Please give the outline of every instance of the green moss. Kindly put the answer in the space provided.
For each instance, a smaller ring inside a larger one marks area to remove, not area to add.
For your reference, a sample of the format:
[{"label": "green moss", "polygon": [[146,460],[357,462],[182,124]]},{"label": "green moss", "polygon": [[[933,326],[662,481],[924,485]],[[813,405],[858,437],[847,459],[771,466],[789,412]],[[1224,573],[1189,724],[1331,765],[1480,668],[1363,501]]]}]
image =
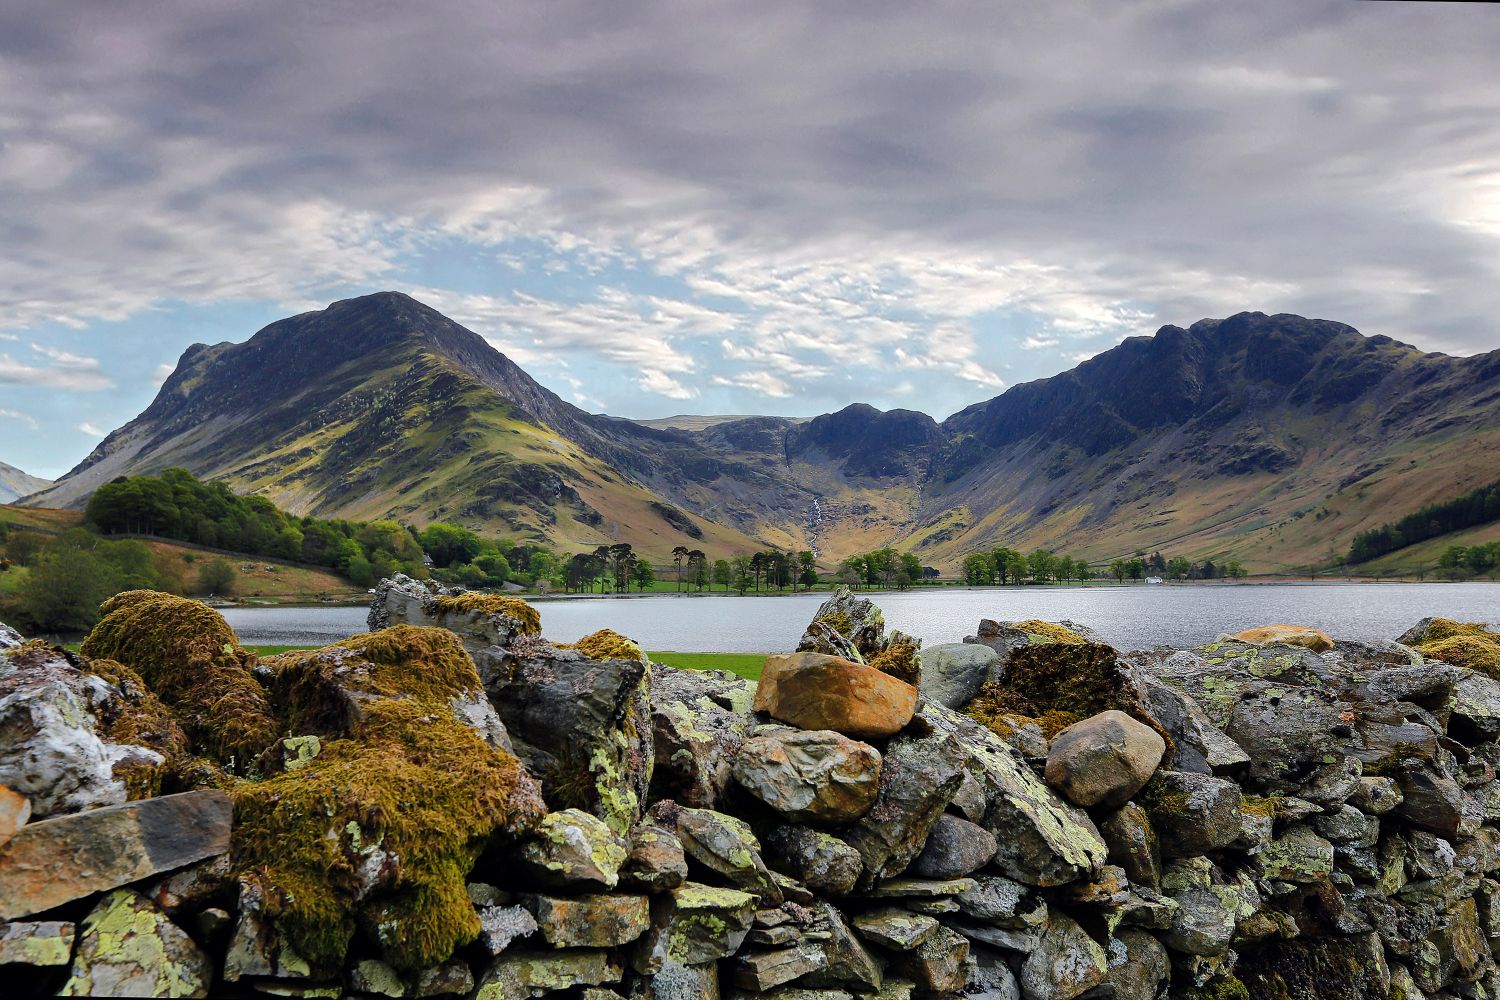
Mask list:
[{"label": "green moss", "polygon": [[1454,636],[1445,639],[1423,644],[1417,648],[1426,655],[1454,665],[1474,670],[1493,678],[1500,679],[1500,637],[1482,638],[1471,636]]},{"label": "green moss", "polygon": [[575,649],[591,659],[599,660],[616,659],[628,659],[643,663],[647,662],[646,655],[638,644],[629,638],[609,629],[602,629],[584,637],[575,643],[553,644],[560,649]]},{"label": "green moss", "polygon": [[882,651],[871,658],[868,665],[914,686],[918,684],[920,677],[918,653],[918,643],[902,639],[893,641]]},{"label": "green moss", "polygon": [[828,627],[841,636],[849,639],[852,626],[852,622],[847,614],[840,610],[834,610],[817,617],[815,621]]},{"label": "green moss", "polygon": [[113,742],[146,747],[162,755],[164,762],[156,767],[117,763],[113,773],[125,783],[129,798],[136,799],[206,787],[224,787],[228,780],[222,771],[209,762],[193,756],[188,738],[172,713],[147,687],[138,673],[123,664],[109,660],[89,660],[79,657],[83,669],[109,682],[118,693],[101,708],[99,722],[103,735]]},{"label": "green moss", "polygon": [[1214,976],[1201,986],[1186,984],[1173,987],[1169,995],[1171,1000],[1250,1000],[1251,995],[1245,983],[1239,978],[1231,974]]},{"label": "green moss", "polygon": [[237,637],[220,615],[199,602],[152,591],[129,591],[109,599],[101,607],[104,617],[81,645],[82,654],[94,660],[113,660],[133,669],[143,684],[173,711],[195,750],[228,767],[241,770],[275,739],[278,728],[261,689],[250,672],[257,656],[239,646]]},{"label": "green moss", "polygon": [[1059,625],[1039,620],[1025,620],[1015,623],[1012,627],[1026,633],[1031,643],[1056,643],[1080,645],[1088,643],[1086,639],[1071,630]]},{"label": "green moss", "polygon": [[480,612],[484,614],[511,619],[518,625],[517,631],[523,634],[538,634],[541,629],[539,612],[523,599],[504,595],[492,595],[477,593],[467,593],[457,596],[443,596],[435,599],[436,610],[441,614]]}]

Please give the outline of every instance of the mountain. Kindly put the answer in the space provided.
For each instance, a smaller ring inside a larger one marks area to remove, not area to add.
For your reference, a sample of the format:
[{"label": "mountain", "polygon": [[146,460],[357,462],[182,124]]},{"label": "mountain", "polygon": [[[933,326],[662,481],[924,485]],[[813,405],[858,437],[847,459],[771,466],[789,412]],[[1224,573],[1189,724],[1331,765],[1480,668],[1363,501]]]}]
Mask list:
[{"label": "mountain", "polygon": [[273,323],[242,344],[193,345],[145,412],[106,438],[78,467],[28,503],[79,507],[94,488],[114,477],[180,465],[301,513],[362,518],[394,516],[420,525],[440,519],[576,550],[623,539],[662,560],[678,543],[720,555],[771,545],[816,549],[824,563],[887,543],[909,548],[931,564],[950,567],[978,546],[1047,547],[1098,561],[1144,549],[1196,557],[1238,557],[1254,570],[1285,570],[1328,561],[1356,532],[1493,478],[1491,457],[1500,447],[1500,353],[1452,359],[1327,321],[1249,312],[1131,339],[1061,375],[1021,385],[937,423],[924,413],[857,404],[809,419],[683,416],[645,423],[585,412],[545,389],[481,338],[406,295],[385,291]]},{"label": "mountain", "polygon": [[51,485],[51,481],[32,476],[13,466],[0,462],[0,503],[9,503],[19,498],[43,489]]}]

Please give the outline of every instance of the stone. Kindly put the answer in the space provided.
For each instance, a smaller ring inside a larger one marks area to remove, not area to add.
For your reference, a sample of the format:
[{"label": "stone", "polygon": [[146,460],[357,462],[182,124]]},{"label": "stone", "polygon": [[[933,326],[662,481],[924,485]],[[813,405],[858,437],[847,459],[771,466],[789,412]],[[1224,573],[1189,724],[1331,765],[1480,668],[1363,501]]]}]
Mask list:
[{"label": "stone", "polygon": [[[1223,775],[1242,770],[1249,761],[1249,754],[1219,729],[1194,699],[1189,697],[1154,674],[1137,669],[1151,716],[1167,733],[1173,742],[1172,769],[1194,773]],[[1127,661],[1138,668],[1143,660],[1153,656],[1149,653],[1132,653]],[[1166,658],[1181,657],[1191,664],[1197,658],[1187,651],[1179,651]]]},{"label": "stone", "polygon": [[917,876],[934,879],[952,879],[968,875],[987,865],[994,856],[998,846],[997,837],[984,827],[950,814],[943,814],[938,820],[928,837],[925,846],[908,870]]},{"label": "stone", "polygon": [[13,922],[0,925],[0,965],[17,964],[46,967],[69,965],[77,929],[75,923],[59,921],[37,921],[33,922]]},{"label": "stone", "polygon": [[1163,857],[1171,858],[1205,854],[1228,846],[1240,835],[1242,824],[1242,792],[1234,782],[1212,776],[1162,770],[1157,772],[1140,794]]},{"label": "stone", "polygon": [[880,776],[880,787],[876,802],[861,819],[843,832],[843,839],[858,851],[864,863],[859,885],[867,890],[881,880],[903,873],[919,853],[962,782],[964,761],[960,746],[946,734],[934,731],[924,734],[904,733],[888,743]]},{"label": "stone", "polygon": [[113,741],[103,732],[100,718],[109,716],[119,704],[120,692],[103,678],[80,669],[59,648],[25,647],[0,654],[0,784],[29,800],[32,821],[126,802],[129,797],[126,774],[161,768],[165,757],[148,747]]},{"label": "stone", "polygon": [[1108,860],[1124,869],[1131,883],[1155,889],[1160,889],[1161,868],[1157,840],[1146,811],[1137,803],[1129,802],[1100,822],[1099,829],[1109,851]]},{"label": "stone", "polygon": [[1047,904],[1033,895],[1034,888],[1003,876],[983,874],[975,877],[973,885],[959,893],[956,898],[959,908],[964,914],[990,925],[1015,929],[1033,928],[1044,923],[1048,916]]},{"label": "stone", "polygon": [[816,932],[808,937],[821,936],[821,948],[826,959],[825,967],[805,977],[804,984],[811,986],[832,986],[847,987],[854,985],[868,989],[878,989],[883,979],[881,966],[863,945],[840,911],[827,901],[819,900],[813,906],[816,916]]},{"label": "stone", "polygon": [[750,893],[689,882],[665,894],[653,897],[651,903],[652,925],[633,950],[632,965],[641,974],[652,974],[671,961],[687,965],[697,965],[729,957],[739,950],[751,928],[757,899]]},{"label": "stone", "polygon": [[889,643],[884,634],[885,623],[881,609],[868,599],[857,596],[845,586],[840,586],[821,604],[796,647],[797,652],[812,652],[835,655],[863,663],[885,649]]},{"label": "stone", "polygon": [[957,710],[973,699],[981,687],[1000,668],[1001,658],[992,647],[975,643],[953,643],[924,648],[920,652],[920,671],[919,692],[922,698]]},{"label": "stone", "polygon": [[690,858],[716,873],[732,885],[756,895],[764,904],[777,905],[783,901],[782,892],[761,857],[760,844],[748,824],[739,818],[715,811],[684,808],[676,811],[677,832],[685,851]]},{"label": "stone", "polygon": [[853,919],[854,928],[864,938],[874,944],[896,951],[909,951],[926,942],[936,933],[940,925],[935,918],[895,908],[884,908],[856,915]]},{"label": "stone", "polygon": [[812,890],[834,896],[844,896],[853,891],[863,869],[863,860],[856,849],[833,835],[807,827],[784,824],[772,829],[765,837],[766,859],[771,867],[799,880]]},{"label": "stone", "polygon": [[473,1000],[522,1000],[529,997],[536,997],[578,986],[593,986],[621,981],[624,967],[611,952],[604,950],[566,950],[555,952],[518,952],[505,954],[492,963],[480,978]]},{"label": "stone", "polygon": [[783,730],[745,740],[733,762],[733,774],[738,784],[792,822],[837,825],[858,819],[874,804],[879,788],[881,754],[873,747],[833,731]]},{"label": "stone", "polygon": [[649,900],[644,896],[595,894],[572,898],[541,896],[528,897],[525,904],[534,917],[544,939],[555,948],[605,948],[622,946],[635,940],[645,932],[650,923]]},{"label": "stone", "polygon": [[1032,770],[1016,750],[973,719],[937,705],[926,704],[918,717],[938,735],[946,735],[956,748],[961,767],[980,788],[987,804],[982,825],[996,835],[999,845],[994,861],[998,871],[1030,885],[1058,885],[1094,873],[1104,862],[1108,851],[1093,823],[1083,811],[1061,800]]},{"label": "stone", "polygon": [[864,664],[816,652],[767,657],[756,692],[754,707],[785,723],[807,730],[832,730],[860,740],[882,739],[900,732],[912,718],[919,694],[914,686]]},{"label": "stone", "polygon": [[1114,808],[1126,802],[1144,786],[1159,765],[1165,752],[1165,742],[1158,733],[1122,712],[1111,710],[1085,719],[1066,728],[1053,739],[1045,768],[1045,779],[1073,803],[1086,807]]},{"label": "stone", "polygon": [[1334,641],[1320,630],[1311,627],[1282,624],[1272,624],[1242,631],[1231,636],[1235,640],[1260,646],[1276,644],[1298,646],[1317,652],[1324,652],[1334,649]]},{"label": "stone", "polygon": [[890,965],[893,970],[914,982],[918,991],[929,993],[946,993],[961,990],[967,979],[966,961],[970,947],[967,939],[946,927],[940,926],[935,934],[913,950],[897,954]]},{"label": "stone", "polygon": [[5,786],[0,785],[0,848],[10,841],[13,837],[31,818],[31,805],[29,799]]},{"label": "stone", "polygon": [[1042,932],[1036,948],[1026,956],[1019,979],[1025,996],[1030,1000],[1072,1000],[1103,981],[1108,970],[1108,959],[1104,948],[1088,935],[1076,921],[1060,914],[1055,914]]},{"label": "stone", "polygon": [[238,890],[232,858],[226,853],[177,870],[157,880],[147,887],[144,894],[171,916],[185,910],[197,910],[216,904],[231,905]]},{"label": "stone", "polygon": [[546,815],[532,835],[514,854],[523,874],[545,885],[566,886],[596,886],[612,890],[618,883],[620,869],[629,857],[625,841],[601,819],[579,809],[568,809]]},{"label": "stone", "polygon": [[83,921],[67,982],[59,992],[67,996],[157,996],[206,997],[214,978],[213,964],[197,944],[154,905],[137,893],[127,890],[115,890],[105,895]]},{"label": "stone", "polygon": [[24,639],[18,631],[0,621],[0,652],[19,647],[24,644]]},{"label": "stone", "polygon": [[288,943],[282,941],[267,913],[265,894],[258,880],[241,878],[237,910],[237,918],[223,962],[222,979],[232,983],[247,977],[268,977],[303,980],[313,978],[312,965]]},{"label": "stone", "polygon": [[1462,789],[1451,777],[1424,767],[1403,768],[1396,777],[1402,794],[1402,801],[1395,808],[1395,814],[1410,823],[1451,840],[1456,838],[1464,822]]},{"label": "stone", "polygon": [[821,946],[815,942],[805,942],[789,948],[738,955],[727,963],[729,980],[736,986],[759,994],[766,990],[788,983],[825,967],[828,962]]},{"label": "stone", "polygon": [[961,995],[972,1000],[1022,1000],[1020,987],[1002,952],[972,943],[966,973],[967,981]]},{"label": "stone", "polygon": [[945,879],[941,880],[900,877],[886,880],[866,891],[867,897],[881,899],[897,898],[910,900],[919,899],[932,899],[958,895],[972,888],[977,884],[976,880],[968,878]]},{"label": "stone", "polygon": [[1333,870],[1334,854],[1333,845],[1305,825],[1295,825],[1288,828],[1261,852],[1260,859],[1266,877],[1289,883],[1314,883],[1328,876]]},{"label": "stone", "polygon": [[229,795],[217,790],[203,790],[142,800],[27,824],[0,851],[0,920],[9,920],[48,910],[65,902],[139,880],[228,851],[232,806]]},{"label": "stone", "polygon": [[1353,806],[1346,804],[1333,811],[1313,816],[1313,826],[1317,833],[1331,841],[1357,847],[1373,847],[1378,841],[1380,829],[1379,819],[1375,816],[1366,814]]},{"label": "stone", "polygon": [[1369,814],[1379,816],[1388,813],[1401,803],[1402,797],[1400,786],[1393,778],[1382,776],[1362,776],[1348,801],[1355,807]]},{"label": "stone", "polygon": [[650,975],[638,978],[633,985],[631,1000],[720,1000],[720,990],[717,963],[687,965],[667,959],[657,971]]},{"label": "stone", "polygon": [[392,967],[384,962],[372,959],[364,959],[355,963],[349,973],[348,982],[350,989],[360,993],[396,998],[407,997],[408,987],[402,976]]},{"label": "stone", "polygon": [[684,850],[677,835],[656,824],[642,823],[632,829],[628,859],[620,872],[620,885],[655,892],[673,888],[685,882],[688,872]]},{"label": "stone", "polygon": [[479,908],[478,913],[481,926],[478,942],[490,956],[498,956],[514,942],[537,932],[539,927],[533,914],[521,905],[505,906],[492,905]]},{"label": "stone", "polygon": [[653,800],[670,799],[694,808],[716,808],[732,779],[732,764],[753,722],[751,711],[756,684],[722,671],[679,670],[653,664],[652,697],[652,720],[654,732],[655,762],[650,788]]},{"label": "stone", "polygon": [[472,971],[466,963],[455,960],[419,971],[412,979],[408,995],[415,998],[454,995],[466,996],[475,989],[475,981]]},{"label": "stone", "polygon": [[1165,948],[1151,934],[1135,929],[1124,929],[1110,941],[1107,948],[1108,964],[1104,984],[1113,989],[1115,1000],[1153,1000],[1158,996],[1161,984],[1171,976],[1170,960]]}]

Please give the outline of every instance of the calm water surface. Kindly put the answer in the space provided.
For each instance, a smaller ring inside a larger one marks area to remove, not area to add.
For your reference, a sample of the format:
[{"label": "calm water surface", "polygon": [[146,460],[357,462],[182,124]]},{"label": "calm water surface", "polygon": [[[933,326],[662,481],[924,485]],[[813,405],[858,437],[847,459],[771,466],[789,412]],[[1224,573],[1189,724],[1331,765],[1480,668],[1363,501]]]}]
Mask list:
[{"label": "calm water surface", "polygon": [[[1331,584],[1202,586],[1037,587],[982,589],[950,588],[873,595],[889,625],[932,643],[955,642],[973,633],[978,620],[1069,619],[1094,627],[1110,643],[1127,650],[1158,644],[1185,645],[1211,641],[1221,633],[1278,621],[1318,627],[1338,639],[1392,639],[1426,614],[1500,624],[1500,586],[1493,584]],[[605,626],[630,636],[648,649],[699,652],[767,652],[792,650],[818,605],[827,597],[826,592],[761,598],[672,595],[642,597],[537,601],[547,638],[569,642]],[[364,608],[233,608],[223,612],[244,643],[252,645],[324,645],[366,630]]]}]

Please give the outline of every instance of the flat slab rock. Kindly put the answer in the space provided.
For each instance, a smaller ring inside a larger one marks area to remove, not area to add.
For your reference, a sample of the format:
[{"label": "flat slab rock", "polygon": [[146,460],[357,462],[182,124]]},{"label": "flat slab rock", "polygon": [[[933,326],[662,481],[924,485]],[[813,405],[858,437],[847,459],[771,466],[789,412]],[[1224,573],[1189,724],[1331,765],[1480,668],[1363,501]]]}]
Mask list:
[{"label": "flat slab rock", "polygon": [[806,730],[831,730],[862,740],[883,738],[896,734],[911,720],[917,706],[917,688],[870,666],[833,656],[816,653],[799,653],[790,655],[767,657],[756,692],[754,710],[767,712],[771,717]]},{"label": "flat slab rock", "polygon": [[11,920],[50,909],[63,903],[117,887],[228,851],[233,807],[229,795],[217,790],[202,790],[137,801],[28,824],[0,852],[0,920]]}]

